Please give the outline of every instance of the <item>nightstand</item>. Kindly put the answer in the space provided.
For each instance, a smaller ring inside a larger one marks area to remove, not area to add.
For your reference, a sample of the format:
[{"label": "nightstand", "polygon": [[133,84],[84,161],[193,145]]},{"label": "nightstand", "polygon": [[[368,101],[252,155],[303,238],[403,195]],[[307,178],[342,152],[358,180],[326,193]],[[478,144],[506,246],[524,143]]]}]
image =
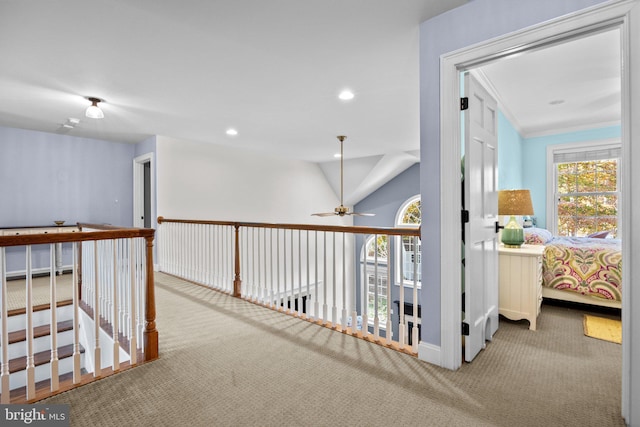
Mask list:
[{"label": "nightstand", "polygon": [[530,330],[536,330],[536,321],[539,313],[542,300],[542,261],[544,249],[544,245],[524,245],[520,248],[507,248],[501,245],[499,249],[499,313],[511,320],[518,320],[525,319],[530,321]]}]

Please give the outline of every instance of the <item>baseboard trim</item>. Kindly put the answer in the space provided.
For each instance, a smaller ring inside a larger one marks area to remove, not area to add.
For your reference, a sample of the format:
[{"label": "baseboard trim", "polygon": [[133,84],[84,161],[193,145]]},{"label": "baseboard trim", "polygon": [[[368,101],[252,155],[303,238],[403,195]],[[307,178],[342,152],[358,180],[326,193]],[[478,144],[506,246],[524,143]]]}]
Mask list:
[{"label": "baseboard trim", "polygon": [[420,342],[418,346],[418,358],[426,362],[442,367],[441,352],[441,347],[428,343],[424,342]]}]

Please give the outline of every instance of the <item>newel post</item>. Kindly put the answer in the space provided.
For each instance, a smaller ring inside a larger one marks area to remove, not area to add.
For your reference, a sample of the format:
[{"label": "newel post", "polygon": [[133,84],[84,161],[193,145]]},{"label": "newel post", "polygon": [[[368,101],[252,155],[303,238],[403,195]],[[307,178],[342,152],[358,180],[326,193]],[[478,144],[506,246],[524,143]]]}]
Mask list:
[{"label": "newel post", "polygon": [[234,288],[233,289],[233,297],[241,297],[241,289],[240,266],[240,254],[239,231],[240,225],[234,225],[235,231],[235,253],[234,257],[235,269],[235,276],[233,284]]},{"label": "newel post", "polygon": [[144,344],[145,360],[153,360],[158,358],[158,332],[156,328],[156,315],[155,300],[154,283],[153,260],[153,236],[145,237],[146,243],[146,268],[147,272],[146,279],[146,301],[145,310],[146,314],[145,319]]}]

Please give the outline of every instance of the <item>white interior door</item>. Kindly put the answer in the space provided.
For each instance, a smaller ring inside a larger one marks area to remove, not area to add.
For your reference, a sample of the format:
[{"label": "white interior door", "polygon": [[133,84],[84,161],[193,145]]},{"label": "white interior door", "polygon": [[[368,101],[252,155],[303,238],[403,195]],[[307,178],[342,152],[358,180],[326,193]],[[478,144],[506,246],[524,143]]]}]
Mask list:
[{"label": "white interior door", "polygon": [[469,334],[465,339],[465,361],[470,362],[485,346],[486,340],[490,340],[498,327],[498,235],[495,228],[497,218],[497,103],[470,73],[465,73],[465,95],[468,99],[468,109],[464,111],[465,137],[465,160],[464,205],[469,214],[469,222],[465,224],[465,321],[469,328]]},{"label": "white interior door", "polygon": [[133,226],[139,228],[152,228],[154,217],[154,207],[152,201],[152,196],[154,191],[153,184],[153,153],[149,153],[135,158],[133,162],[133,193],[134,197],[133,202],[134,213],[133,222]]}]

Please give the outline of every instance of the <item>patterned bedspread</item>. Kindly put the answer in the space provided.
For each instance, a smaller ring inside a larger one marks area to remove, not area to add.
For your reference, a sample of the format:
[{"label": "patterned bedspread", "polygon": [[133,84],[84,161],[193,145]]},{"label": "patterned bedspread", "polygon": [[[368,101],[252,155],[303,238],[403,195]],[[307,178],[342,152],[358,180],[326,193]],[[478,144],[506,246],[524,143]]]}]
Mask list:
[{"label": "patterned bedspread", "polygon": [[543,261],[543,286],[563,290],[571,291],[590,296],[611,300],[620,301],[622,296],[621,283],[622,266],[621,255],[621,243],[619,239],[602,239],[567,237],[556,237],[555,237],[545,243],[545,251]]}]

